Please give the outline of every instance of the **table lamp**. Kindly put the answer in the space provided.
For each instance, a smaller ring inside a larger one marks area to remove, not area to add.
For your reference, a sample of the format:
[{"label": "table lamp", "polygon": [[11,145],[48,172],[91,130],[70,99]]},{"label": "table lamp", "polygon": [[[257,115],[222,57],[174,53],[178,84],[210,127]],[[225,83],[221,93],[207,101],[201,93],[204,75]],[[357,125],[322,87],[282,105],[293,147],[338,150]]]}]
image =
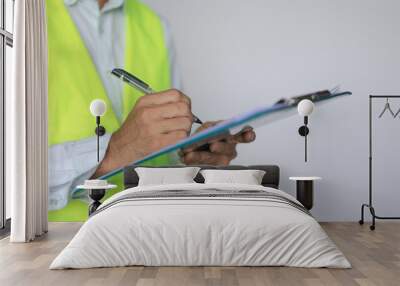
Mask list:
[{"label": "table lamp", "polygon": [[313,112],[314,108],[314,104],[311,100],[305,99],[298,103],[298,111],[299,115],[304,117],[304,125],[300,127],[298,131],[300,135],[304,137],[305,139],[305,161],[306,163],[308,159],[307,152],[307,137],[310,131],[308,127],[308,119],[309,115]]}]

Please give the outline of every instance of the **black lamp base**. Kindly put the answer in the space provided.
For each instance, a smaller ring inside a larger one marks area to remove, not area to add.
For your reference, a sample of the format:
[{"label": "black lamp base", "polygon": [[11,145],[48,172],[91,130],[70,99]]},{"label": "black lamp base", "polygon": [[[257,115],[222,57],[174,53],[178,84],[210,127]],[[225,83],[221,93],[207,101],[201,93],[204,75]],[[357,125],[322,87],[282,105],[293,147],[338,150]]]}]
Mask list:
[{"label": "black lamp base", "polygon": [[309,135],[310,130],[309,129],[307,126],[303,125],[304,126],[301,126],[298,130],[299,135],[304,137],[308,135]]},{"label": "black lamp base", "polygon": [[105,189],[90,189],[88,193],[89,193],[89,196],[93,201],[89,207],[89,216],[94,212],[97,210],[97,209],[101,204],[100,200],[104,197],[105,193]]},{"label": "black lamp base", "polygon": [[100,125],[101,126],[96,127],[95,130],[95,134],[101,137],[101,136],[105,135],[106,131],[105,127],[104,127]]}]

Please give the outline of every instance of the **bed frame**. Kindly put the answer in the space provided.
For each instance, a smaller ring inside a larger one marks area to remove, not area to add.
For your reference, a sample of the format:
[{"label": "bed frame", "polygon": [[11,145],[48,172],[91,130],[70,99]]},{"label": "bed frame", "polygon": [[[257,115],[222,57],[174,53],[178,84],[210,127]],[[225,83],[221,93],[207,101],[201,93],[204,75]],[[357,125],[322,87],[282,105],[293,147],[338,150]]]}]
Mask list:
[{"label": "bed frame", "polygon": [[[277,189],[279,188],[280,170],[278,166],[274,165],[257,165],[245,166],[235,165],[216,167],[217,166],[212,166],[198,165],[202,169],[210,169],[233,170],[248,170],[250,169],[263,170],[267,173],[263,176],[262,185],[266,187],[271,187]],[[139,178],[136,172],[135,173],[135,168],[140,166],[130,166],[124,168],[124,183],[125,189],[135,187],[138,185]],[[196,176],[195,181],[198,183],[204,183],[204,179],[200,173]],[[180,168],[186,166],[161,166],[164,168]]]}]

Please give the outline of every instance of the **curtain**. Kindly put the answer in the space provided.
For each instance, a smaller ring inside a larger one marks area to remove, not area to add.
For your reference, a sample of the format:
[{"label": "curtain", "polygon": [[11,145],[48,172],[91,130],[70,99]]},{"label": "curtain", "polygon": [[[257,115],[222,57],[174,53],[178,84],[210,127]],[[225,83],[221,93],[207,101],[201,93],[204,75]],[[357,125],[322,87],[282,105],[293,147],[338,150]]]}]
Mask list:
[{"label": "curtain", "polygon": [[45,0],[19,0],[15,2],[14,49],[13,91],[10,98],[6,98],[7,105],[6,118],[7,130],[6,149],[7,154],[6,159],[8,178],[6,185],[11,191],[11,231],[10,242],[28,242],[48,231],[47,215],[48,193],[47,152],[47,36],[45,4]]}]

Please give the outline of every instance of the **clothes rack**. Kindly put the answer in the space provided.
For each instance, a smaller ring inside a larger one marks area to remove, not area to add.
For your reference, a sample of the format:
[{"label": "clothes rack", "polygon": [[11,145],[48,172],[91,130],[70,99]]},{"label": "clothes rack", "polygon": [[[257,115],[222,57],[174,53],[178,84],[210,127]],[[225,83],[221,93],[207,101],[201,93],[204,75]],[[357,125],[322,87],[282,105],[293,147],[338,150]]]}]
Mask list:
[{"label": "clothes rack", "polygon": [[372,182],[373,168],[372,164],[373,160],[373,151],[372,153],[373,136],[372,132],[373,130],[372,109],[373,101],[377,99],[385,99],[387,100],[391,98],[400,98],[400,95],[370,95],[369,98],[369,200],[368,204],[366,203],[362,204],[361,209],[361,218],[359,222],[360,225],[364,224],[364,211],[365,207],[369,209],[372,217],[372,225],[370,225],[370,230],[375,230],[375,219],[386,220],[395,220],[400,219],[400,217],[393,217],[381,216],[377,215],[375,209],[373,205],[373,196],[372,198],[373,190]]}]

